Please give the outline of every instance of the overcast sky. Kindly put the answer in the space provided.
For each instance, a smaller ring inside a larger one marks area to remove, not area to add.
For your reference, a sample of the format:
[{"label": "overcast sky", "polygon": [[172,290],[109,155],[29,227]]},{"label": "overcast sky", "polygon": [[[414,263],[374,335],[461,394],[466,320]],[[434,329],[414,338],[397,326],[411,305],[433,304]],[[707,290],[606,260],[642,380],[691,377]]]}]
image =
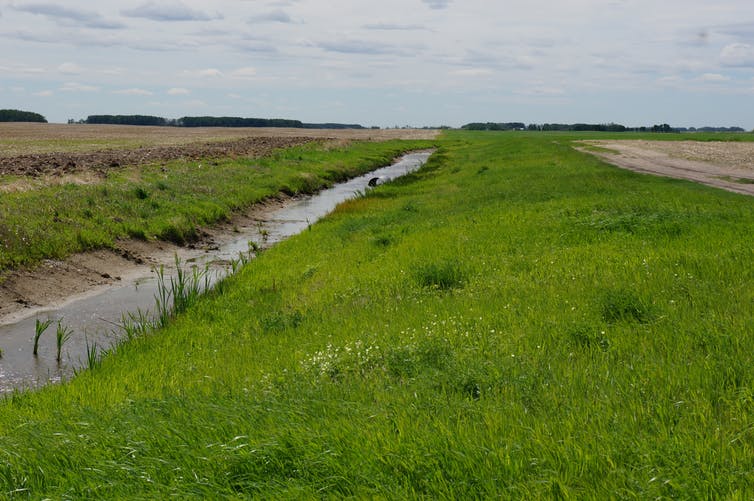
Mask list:
[{"label": "overcast sky", "polygon": [[53,122],[84,118],[91,114],[145,114],[176,118],[193,114],[298,119],[308,122],[339,122],[386,126],[461,125],[470,121],[575,122],[618,122],[626,125],[731,126],[754,128],[754,6],[750,0],[385,0],[288,0],[50,1],[0,0],[0,107],[40,112]]}]

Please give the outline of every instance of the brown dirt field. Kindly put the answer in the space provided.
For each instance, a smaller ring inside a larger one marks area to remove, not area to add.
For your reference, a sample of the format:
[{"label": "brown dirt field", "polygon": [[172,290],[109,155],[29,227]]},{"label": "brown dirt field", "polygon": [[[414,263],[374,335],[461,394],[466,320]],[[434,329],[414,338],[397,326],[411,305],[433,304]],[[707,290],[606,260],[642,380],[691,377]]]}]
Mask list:
[{"label": "brown dirt field", "polygon": [[205,158],[234,157],[238,156],[255,157],[266,155],[276,149],[300,145],[314,140],[312,138],[298,137],[254,137],[214,142],[190,143],[182,145],[141,147],[133,149],[114,149],[84,152],[58,152],[0,157],[0,175],[27,176],[56,176],[93,171],[101,175],[109,169],[125,166],[135,166],[180,159],[195,160]]},{"label": "brown dirt field", "polygon": [[57,176],[90,171],[101,173],[110,168],[138,165],[174,160],[242,156],[263,156],[275,149],[293,146],[316,140],[348,141],[353,140],[423,139],[436,137],[438,130],[337,130],[262,128],[190,128],[90,125],[33,124],[4,123],[0,125],[0,175],[27,176]]},{"label": "brown dirt field", "polygon": [[154,146],[170,146],[201,142],[210,142],[255,137],[304,137],[316,139],[372,140],[379,141],[394,139],[432,139],[438,135],[439,130],[413,129],[341,129],[250,128],[199,127],[193,128],[105,125],[58,124],[13,123],[0,123],[0,156],[13,156],[21,154],[34,154],[56,152],[69,152],[92,151],[115,148],[120,149]]},{"label": "brown dirt field", "polygon": [[[681,179],[685,179],[716,187],[741,194],[754,195],[754,142],[720,142],[622,140],[591,140],[580,142],[587,147],[577,149],[595,155],[617,166],[640,172]],[[594,146],[599,149],[589,149]]]}]

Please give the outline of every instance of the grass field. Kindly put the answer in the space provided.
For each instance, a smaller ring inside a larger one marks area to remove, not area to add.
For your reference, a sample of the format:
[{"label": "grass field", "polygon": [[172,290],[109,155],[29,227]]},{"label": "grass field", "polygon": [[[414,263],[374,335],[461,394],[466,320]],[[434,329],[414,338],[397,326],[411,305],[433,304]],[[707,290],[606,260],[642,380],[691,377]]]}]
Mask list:
[{"label": "grass field", "polygon": [[0,492],[9,497],[146,499],[176,497],[342,498],[572,498],[576,499],[653,498],[750,498],[754,489],[754,381],[750,355],[754,332],[753,206],[749,198],[689,183],[623,171],[572,149],[569,142],[588,135],[449,132],[439,141],[440,149],[422,170],[341,206],[332,216],[263,254],[163,330],[133,340],[67,384],[10,397],[0,404]]}]

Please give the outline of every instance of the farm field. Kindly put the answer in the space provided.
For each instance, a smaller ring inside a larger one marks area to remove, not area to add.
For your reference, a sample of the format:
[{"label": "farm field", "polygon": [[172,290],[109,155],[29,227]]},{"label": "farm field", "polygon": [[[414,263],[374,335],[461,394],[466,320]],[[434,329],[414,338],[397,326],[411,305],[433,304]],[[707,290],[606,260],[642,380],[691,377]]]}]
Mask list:
[{"label": "farm field", "polygon": [[163,127],[107,125],[10,123],[0,123],[0,157],[28,154],[83,152],[117,148],[124,149],[148,146],[165,146],[182,145],[200,142],[212,142],[253,137],[304,137],[320,139],[362,140],[381,141],[395,139],[433,139],[437,134],[437,130],[397,129],[319,129],[281,128]]},{"label": "farm field", "polygon": [[[342,171],[430,143],[439,149],[423,169],[345,204],[309,230],[261,254],[163,329],[139,335],[69,382],[30,393],[15,393],[0,403],[0,492],[8,497],[57,498],[353,497],[360,498],[748,498],[754,487],[754,380],[749,353],[754,334],[753,206],[749,197],[682,180],[643,175],[613,166],[573,146],[593,135],[447,132],[432,141],[352,143],[334,148],[318,143],[296,146],[254,161],[278,177],[272,185],[290,187],[306,165],[321,177],[335,164]],[[121,182],[130,205],[156,200],[155,214],[135,217],[147,239],[168,237],[159,208],[175,211],[193,204],[193,194],[176,195],[180,178],[197,172],[196,162],[111,171],[91,189],[115,193]],[[232,159],[211,166],[243,177],[221,187],[260,184]],[[211,213],[231,212],[232,202],[204,203]],[[83,221],[86,202],[63,220]],[[185,229],[206,220],[187,212]],[[85,199],[92,193],[73,191],[67,201]],[[46,186],[55,195],[74,188]],[[97,198],[95,216],[106,209]],[[220,186],[205,190],[221,197]],[[17,192],[27,197],[44,189]],[[19,256],[9,266],[27,263]],[[91,246],[111,243],[90,239]]]},{"label": "farm field", "polygon": [[[345,142],[354,140],[371,141],[383,141],[399,139],[432,139],[438,134],[437,130],[394,129],[382,130],[360,129],[332,130],[268,128],[193,128],[99,125],[79,125],[0,123],[0,182],[3,176],[14,175],[54,178],[57,183],[70,181],[77,182],[90,179],[92,174],[101,176],[113,167],[142,165],[179,159],[192,160],[211,157],[263,156],[278,148],[303,144],[313,141]],[[0,183],[0,193],[25,188],[28,183],[12,183],[7,180]]]}]

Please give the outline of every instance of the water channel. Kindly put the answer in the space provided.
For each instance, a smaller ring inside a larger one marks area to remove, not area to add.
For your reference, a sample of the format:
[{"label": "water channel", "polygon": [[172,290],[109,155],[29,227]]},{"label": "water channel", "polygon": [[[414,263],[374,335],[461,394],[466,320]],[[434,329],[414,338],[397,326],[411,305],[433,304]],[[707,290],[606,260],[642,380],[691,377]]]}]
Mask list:
[{"label": "water channel", "polygon": [[[96,291],[95,293],[72,299],[52,308],[36,310],[28,316],[0,326],[0,347],[3,353],[0,363],[0,394],[60,381],[72,376],[75,371],[88,365],[87,352],[94,344],[102,351],[116,344],[123,335],[120,325],[125,315],[138,312],[149,314],[154,308],[158,285],[157,273],[148,269],[144,274]],[[408,153],[393,164],[337,185],[312,196],[296,199],[269,213],[258,227],[243,228],[230,240],[211,251],[187,251],[180,257],[184,261],[201,267],[215,263],[226,263],[249,250],[249,242],[262,243],[266,247],[303,231],[310,225],[333,211],[338,204],[366,191],[371,185],[384,183],[414,171],[421,167],[431,155],[430,151]],[[72,330],[72,335],[63,345],[61,361],[57,361],[56,327],[59,320],[64,327]],[[38,355],[32,355],[36,319],[43,321],[48,319],[53,322],[40,339]],[[221,276],[229,270],[225,268],[217,271],[215,276]],[[166,280],[175,270],[165,269]]]}]

